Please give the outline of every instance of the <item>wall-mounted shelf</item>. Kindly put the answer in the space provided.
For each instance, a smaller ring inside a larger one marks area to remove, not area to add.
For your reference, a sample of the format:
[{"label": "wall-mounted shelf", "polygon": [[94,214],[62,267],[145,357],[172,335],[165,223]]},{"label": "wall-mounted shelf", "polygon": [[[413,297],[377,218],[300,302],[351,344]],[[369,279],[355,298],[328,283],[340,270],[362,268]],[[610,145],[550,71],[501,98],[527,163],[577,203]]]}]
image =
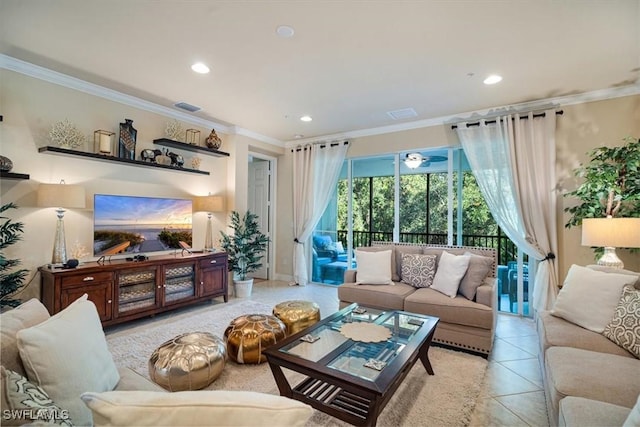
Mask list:
[{"label": "wall-mounted shelf", "polygon": [[2,171],[0,171],[0,178],[6,179],[21,180],[27,180],[31,177],[27,174],[17,173]]},{"label": "wall-mounted shelf", "polygon": [[182,168],[137,160],[133,160],[111,156],[107,156],[94,153],[84,152],[52,146],[39,147],[38,150],[40,153],[80,157],[99,161],[121,163],[132,166],[136,166],[165,169],[178,172],[195,173],[195,174],[210,175],[209,171],[204,171],[186,168]]},{"label": "wall-mounted shelf", "polygon": [[206,154],[218,157],[228,157],[229,153],[195,145],[193,145],[177,141],[165,138],[156,139],[152,142],[155,144],[167,147],[199,153]]}]

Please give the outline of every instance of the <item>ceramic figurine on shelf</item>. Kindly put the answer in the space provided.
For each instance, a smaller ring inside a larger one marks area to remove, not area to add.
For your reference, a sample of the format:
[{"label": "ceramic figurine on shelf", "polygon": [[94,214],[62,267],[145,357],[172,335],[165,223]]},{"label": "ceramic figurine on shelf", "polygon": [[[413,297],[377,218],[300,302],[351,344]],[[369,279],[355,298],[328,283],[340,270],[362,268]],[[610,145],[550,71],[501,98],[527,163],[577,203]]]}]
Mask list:
[{"label": "ceramic figurine on shelf", "polygon": [[135,148],[136,144],[137,130],[133,126],[133,120],[129,119],[125,119],[125,123],[120,123],[120,129],[118,151],[118,157],[128,159],[135,160]]},{"label": "ceramic figurine on shelf", "polygon": [[207,147],[211,149],[217,150],[221,147],[222,141],[218,135],[216,134],[215,129],[212,129],[210,135],[206,138],[205,142]]}]

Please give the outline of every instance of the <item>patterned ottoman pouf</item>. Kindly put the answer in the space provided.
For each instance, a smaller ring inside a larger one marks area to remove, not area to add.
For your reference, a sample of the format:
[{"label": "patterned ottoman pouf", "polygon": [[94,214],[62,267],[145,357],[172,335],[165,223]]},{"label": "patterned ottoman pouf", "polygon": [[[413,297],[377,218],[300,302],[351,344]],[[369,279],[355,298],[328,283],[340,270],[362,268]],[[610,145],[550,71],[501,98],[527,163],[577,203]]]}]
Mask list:
[{"label": "patterned ottoman pouf", "polygon": [[258,364],[266,361],[266,357],[262,355],[262,350],[286,337],[286,326],[277,318],[273,316],[261,314],[249,314],[234,319],[225,331],[224,335],[226,340],[228,353],[230,358],[238,363],[247,363]]},{"label": "patterned ottoman pouf", "polygon": [[170,391],[181,391],[202,389],[210,384],[220,376],[225,365],[227,354],[225,344],[221,338],[205,332],[195,332],[182,334],[164,343],[153,352],[148,362],[150,378],[159,385]]},{"label": "patterned ottoman pouf", "polygon": [[294,334],[314,324],[321,319],[319,305],[310,301],[295,300],[293,301],[286,301],[278,304],[274,307],[273,312],[274,316],[278,317],[287,327],[287,334],[290,335]]}]

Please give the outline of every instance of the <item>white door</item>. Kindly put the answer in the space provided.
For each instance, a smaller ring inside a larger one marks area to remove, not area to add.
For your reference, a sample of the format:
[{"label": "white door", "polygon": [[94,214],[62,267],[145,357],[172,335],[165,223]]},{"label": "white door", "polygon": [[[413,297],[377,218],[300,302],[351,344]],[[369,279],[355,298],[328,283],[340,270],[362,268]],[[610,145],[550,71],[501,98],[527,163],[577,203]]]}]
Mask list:
[{"label": "white door", "polygon": [[[260,230],[271,239],[270,232],[270,219],[269,215],[270,193],[270,161],[253,157],[249,160],[248,181],[248,210],[258,215],[258,219]],[[269,274],[268,267],[269,253],[271,246],[270,242],[262,260],[262,267],[253,274],[254,278],[268,279]]]}]

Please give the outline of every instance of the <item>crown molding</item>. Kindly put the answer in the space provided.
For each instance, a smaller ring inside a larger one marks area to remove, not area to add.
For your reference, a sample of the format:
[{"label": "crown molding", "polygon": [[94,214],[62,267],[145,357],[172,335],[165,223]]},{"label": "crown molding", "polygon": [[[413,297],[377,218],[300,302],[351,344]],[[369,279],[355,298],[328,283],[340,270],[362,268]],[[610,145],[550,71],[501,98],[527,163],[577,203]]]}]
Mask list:
[{"label": "crown molding", "polygon": [[239,127],[226,125],[210,120],[198,117],[130,95],[95,84],[58,72],[3,54],[0,54],[0,68],[19,73],[34,78],[65,87],[122,104],[206,128],[214,128],[223,134],[241,134],[260,141],[280,147],[284,146],[284,142]]},{"label": "crown molding", "polygon": [[640,94],[640,82],[632,85],[597,90],[578,94],[555,97],[515,104],[488,108],[476,111],[472,111],[434,118],[415,121],[379,127],[346,132],[301,139],[285,141],[286,148],[291,148],[301,144],[327,140],[359,138],[435,126],[451,124],[467,120],[474,117],[485,116],[500,111],[526,111],[538,110],[616,98]]}]

